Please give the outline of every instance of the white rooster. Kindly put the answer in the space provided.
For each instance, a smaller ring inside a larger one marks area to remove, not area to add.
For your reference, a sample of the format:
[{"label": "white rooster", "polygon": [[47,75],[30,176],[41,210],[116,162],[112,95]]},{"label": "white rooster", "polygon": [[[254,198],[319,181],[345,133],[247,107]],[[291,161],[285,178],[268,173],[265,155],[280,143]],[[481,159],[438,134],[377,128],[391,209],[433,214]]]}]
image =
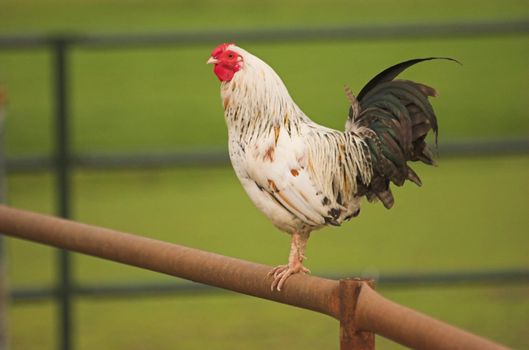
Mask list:
[{"label": "white rooster", "polygon": [[393,79],[410,65],[435,58],[414,59],[392,66],[376,76],[362,89],[357,98],[346,88],[350,103],[348,118],[343,132],[319,125],[307,117],[291,98],[285,85],[272,68],[260,59],[234,44],[221,44],[213,50],[207,64],[214,64],[214,72],[221,82],[221,95],[229,137],[229,155],[236,174],[254,204],[281,230],[291,234],[291,246],[288,264],[278,266],[269,273],[273,278],[271,288],[280,291],[289,275],[310,271],[303,266],[305,248],[311,232],[327,225],[337,226],[359,214],[361,197],[366,196],[370,202],[379,198],[387,209],[393,205],[394,200],[389,187],[390,182],[400,186],[408,179],[420,186],[420,179],[406,162],[419,160],[433,165],[432,155],[424,140],[430,129],[437,135],[437,120],[427,97],[436,95],[435,89],[410,81]]}]

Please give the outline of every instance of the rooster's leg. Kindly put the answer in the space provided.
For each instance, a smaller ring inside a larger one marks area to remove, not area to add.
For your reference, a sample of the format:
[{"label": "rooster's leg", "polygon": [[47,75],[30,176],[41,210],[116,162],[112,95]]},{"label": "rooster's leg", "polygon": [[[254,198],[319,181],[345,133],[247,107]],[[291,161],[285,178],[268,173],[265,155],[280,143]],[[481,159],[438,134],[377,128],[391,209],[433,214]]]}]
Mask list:
[{"label": "rooster's leg", "polygon": [[274,279],[271,286],[272,290],[276,289],[280,291],[285,281],[293,274],[301,272],[306,273],[310,273],[310,271],[302,265],[304,259],[307,259],[304,255],[305,248],[309,237],[309,233],[299,234],[301,233],[293,233],[291,236],[291,247],[288,265],[281,265],[276,267],[270,271],[269,275],[273,276]]}]

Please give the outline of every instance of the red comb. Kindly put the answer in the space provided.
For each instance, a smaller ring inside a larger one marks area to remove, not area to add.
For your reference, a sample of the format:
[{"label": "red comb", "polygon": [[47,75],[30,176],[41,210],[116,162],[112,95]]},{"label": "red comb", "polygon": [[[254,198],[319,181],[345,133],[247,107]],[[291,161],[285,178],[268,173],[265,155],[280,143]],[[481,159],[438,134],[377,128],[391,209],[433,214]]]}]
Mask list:
[{"label": "red comb", "polygon": [[221,53],[226,50],[226,48],[230,45],[234,45],[234,43],[224,43],[219,45],[212,51],[211,56],[214,57],[215,57]]}]

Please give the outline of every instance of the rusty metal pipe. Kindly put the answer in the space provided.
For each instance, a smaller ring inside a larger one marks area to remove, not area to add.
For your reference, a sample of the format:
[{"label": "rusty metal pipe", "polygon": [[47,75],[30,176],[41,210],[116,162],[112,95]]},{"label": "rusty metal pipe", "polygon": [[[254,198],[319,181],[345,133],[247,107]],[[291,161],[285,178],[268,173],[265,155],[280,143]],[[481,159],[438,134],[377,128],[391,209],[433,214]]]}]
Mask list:
[{"label": "rusty metal pipe", "polygon": [[481,349],[486,350],[507,349],[502,346],[387,300],[374,291],[366,281],[350,279],[338,281],[305,275],[295,275],[290,278],[281,292],[270,291],[271,279],[268,274],[271,268],[267,266],[143,237],[57,218],[0,205],[0,232],[7,235],[103,258],[234,291],[315,311],[334,317],[340,321],[340,350],[363,349],[372,350],[374,346],[373,332],[412,348],[421,349]]},{"label": "rusty metal pipe", "polygon": [[0,232],[7,235],[53,246],[159,272],[218,287],[315,311],[339,318],[338,293],[339,285],[338,281],[305,275],[292,275],[282,292],[270,291],[271,279],[268,275],[271,267],[152,239],[48,216],[12,208],[0,205]]},{"label": "rusty metal pipe", "polygon": [[445,349],[458,350],[498,350],[507,348],[491,341],[442,322],[433,318],[393,302],[382,297],[366,284],[364,282],[358,298],[355,316],[356,323],[360,329],[368,330],[413,349],[441,350]]}]

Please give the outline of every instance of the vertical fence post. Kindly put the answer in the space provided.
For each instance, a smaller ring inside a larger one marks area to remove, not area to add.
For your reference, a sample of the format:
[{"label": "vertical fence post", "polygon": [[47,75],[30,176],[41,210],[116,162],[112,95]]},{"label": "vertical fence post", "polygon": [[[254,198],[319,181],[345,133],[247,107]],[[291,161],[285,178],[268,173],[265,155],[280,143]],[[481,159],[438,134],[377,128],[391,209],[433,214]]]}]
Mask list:
[{"label": "vertical fence post", "polygon": [[339,289],[340,311],[340,350],[375,350],[375,336],[373,332],[360,331],[356,323],[356,312],[358,299],[361,290],[363,286],[367,286],[374,287],[374,280],[365,280],[354,278],[350,278],[340,280]]},{"label": "vertical fence post", "polygon": [[[53,41],[53,50],[54,78],[56,125],[55,164],[57,185],[57,213],[60,217],[67,218],[71,218],[70,206],[71,190],[70,182],[71,180],[70,157],[69,143],[68,92],[68,53],[69,43],[67,39],[61,38]],[[71,256],[69,252],[65,250],[59,250],[57,254],[58,256],[58,267],[59,277],[57,289],[57,293],[59,308],[59,350],[69,350],[73,349],[72,338],[72,287],[71,264]]]},{"label": "vertical fence post", "polygon": [[[0,234],[0,350],[8,350],[8,314],[7,316],[8,299],[7,264],[7,258],[5,254],[5,238]],[[6,110],[7,94],[5,89],[0,85],[0,203],[4,203],[6,201],[7,193],[6,169],[5,138],[5,126]]]}]

